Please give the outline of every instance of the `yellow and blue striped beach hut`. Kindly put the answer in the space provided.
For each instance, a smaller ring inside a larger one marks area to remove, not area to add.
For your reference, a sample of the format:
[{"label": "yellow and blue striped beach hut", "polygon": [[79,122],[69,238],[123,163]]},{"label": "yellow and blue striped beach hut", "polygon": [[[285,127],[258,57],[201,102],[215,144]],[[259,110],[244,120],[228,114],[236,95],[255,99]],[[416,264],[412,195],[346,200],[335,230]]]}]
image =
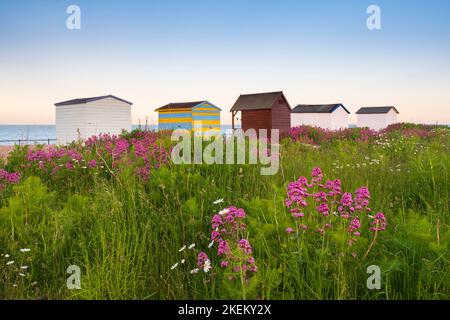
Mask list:
[{"label": "yellow and blue striped beach hut", "polygon": [[158,130],[177,129],[193,130],[197,132],[212,131],[220,132],[220,108],[207,101],[197,101],[193,102],[170,103],[155,110],[159,113],[158,122]]}]

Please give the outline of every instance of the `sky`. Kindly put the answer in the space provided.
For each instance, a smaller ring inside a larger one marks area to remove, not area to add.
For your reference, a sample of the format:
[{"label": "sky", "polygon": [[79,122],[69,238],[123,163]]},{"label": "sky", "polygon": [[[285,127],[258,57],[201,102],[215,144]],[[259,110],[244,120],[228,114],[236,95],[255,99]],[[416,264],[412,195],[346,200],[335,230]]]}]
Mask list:
[{"label": "sky", "polygon": [[[357,122],[354,113],[362,106],[395,106],[400,112],[399,121],[450,124],[450,0],[411,1],[395,0],[270,0],[130,0],[126,1],[112,0],[0,0],[0,124],[53,124],[55,115],[54,103],[75,98],[112,94],[132,102],[132,123],[145,122],[146,116],[151,125],[157,122],[156,108],[170,102],[208,100],[222,109],[222,123],[231,123],[230,109],[240,94],[283,90],[292,108],[299,104],[343,103],[352,113],[350,123]],[[81,11],[81,30],[69,30],[66,26],[68,5],[78,5]],[[381,30],[367,29],[367,7],[373,4],[379,6],[381,14]]]}]

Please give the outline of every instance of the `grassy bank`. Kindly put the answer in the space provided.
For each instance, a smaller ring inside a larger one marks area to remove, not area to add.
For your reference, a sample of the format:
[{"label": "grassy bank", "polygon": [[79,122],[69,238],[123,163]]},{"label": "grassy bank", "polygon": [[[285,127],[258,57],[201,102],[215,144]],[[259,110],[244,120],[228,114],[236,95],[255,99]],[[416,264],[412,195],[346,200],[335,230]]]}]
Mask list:
[{"label": "grassy bank", "polygon": [[[81,299],[216,299],[220,298],[271,299],[450,299],[450,232],[449,228],[450,158],[449,129],[403,125],[378,133],[356,129],[333,133],[306,127],[291,132],[281,140],[280,170],[274,176],[260,176],[260,165],[173,165],[170,160],[171,141],[168,133],[134,133],[118,138],[104,136],[87,142],[49,151],[29,150],[25,147],[16,148],[3,166],[7,174],[20,173],[20,180],[4,175],[0,197],[0,297],[4,299],[22,298]],[[312,196],[304,210],[305,217],[293,217],[294,210],[286,205],[290,183],[303,176],[309,181],[311,194],[322,190],[312,174],[313,168],[321,168],[322,182],[340,180],[342,192],[329,197],[329,215],[318,213]],[[230,245],[229,253],[219,254],[219,240],[211,244],[212,220],[219,211],[233,206],[244,209],[245,216],[234,219],[246,226],[220,234]],[[347,218],[338,209],[344,192],[354,193],[359,187],[368,187],[371,203]],[[75,264],[81,268],[81,290],[67,290],[67,267]],[[367,266],[378,265],[381,271],[381,289],[369,290],[367,286]],[[212,269],[205,273],[197,259],[200,252],[207,253]],[[359,219],[358,235],[347,229],[353,218]],[[384,213],[386,226],[381,228],[378,221],[373,216],[379,212]],[[251,243],[251,253],[242,251],[240,239]],[[252,272],[242,267],[247,263],[258,268]],[[221,266],[225,256],[231,265]]]}]

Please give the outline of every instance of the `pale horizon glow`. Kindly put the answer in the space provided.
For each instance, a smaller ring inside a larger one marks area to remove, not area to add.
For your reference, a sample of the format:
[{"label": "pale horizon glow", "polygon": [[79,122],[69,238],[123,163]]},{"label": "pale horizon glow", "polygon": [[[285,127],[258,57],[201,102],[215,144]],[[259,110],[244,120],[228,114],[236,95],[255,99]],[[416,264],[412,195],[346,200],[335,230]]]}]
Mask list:
[{"label": "pale horizon glow", "polygon": [[54,103],[70,99],[111,94],[132,102],[132,124],[157,123],[155,109],[170,102],[207,100],[221,108],[222,124],[231,124],[230,109],[240,94],[283,90],[292,108],[299,104],[343,103],[351,113],[350,124],[356,123],[355,111],[364,106],[395,106],[400,112],[398,121],[407,122],[450,124],[450,5],[449,1],[376,1],[382,12],[382,30],[370,31],[366,28],[366,8],[373,3],[365,0],[315,1],[258,1],[258,11],[253,1],[231,0],[222,2],[199,0],[189,2],[176,0],[168,1],[77,1],[82,13],[82,29],[71,31],[65,27],[66,9],[72,1],[10,1],[0,1],[0,98],[0,124],[54,124],[55,110]]}]

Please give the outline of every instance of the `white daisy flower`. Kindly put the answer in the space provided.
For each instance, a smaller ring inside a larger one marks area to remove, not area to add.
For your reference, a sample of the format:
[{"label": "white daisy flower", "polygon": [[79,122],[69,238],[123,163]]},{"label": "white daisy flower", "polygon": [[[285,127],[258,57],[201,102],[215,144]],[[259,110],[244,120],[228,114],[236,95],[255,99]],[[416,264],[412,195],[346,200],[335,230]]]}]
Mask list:
[{"label": "white daisy flower", "polygon": [[206,273],[211,269],[211,263],[209,259],[207,260],[206,260],[203,267],[203,271]]},{"label": "white daisy flower", "polygon": [[220,211],[219,212],[218,214],[220,215],[224,215],[228,213],[229,211],[229,209],[224,209]]},{"label": "white daisy flower", "polygon": [[190,250],[194,248],[195,247],[195,243],[191,243],[193,244],[189,245],[188,249]]}]

